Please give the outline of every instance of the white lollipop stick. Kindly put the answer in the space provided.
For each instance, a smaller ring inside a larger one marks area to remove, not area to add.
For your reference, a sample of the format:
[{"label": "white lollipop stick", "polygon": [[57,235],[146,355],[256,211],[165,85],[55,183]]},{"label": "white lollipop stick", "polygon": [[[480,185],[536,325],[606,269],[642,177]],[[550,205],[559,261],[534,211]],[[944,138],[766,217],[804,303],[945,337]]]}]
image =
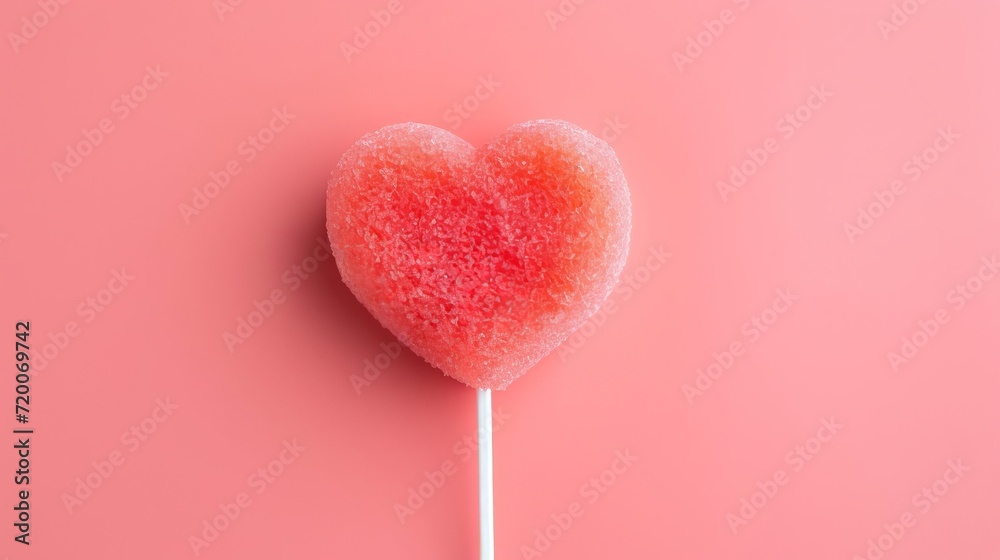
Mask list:
[{"label": "white lollipop stick", "polygon": [[479,502],[480,538],[480,560],[494,560],[493,484],[492,421],[491,389],[477,389],[478,421]]}]

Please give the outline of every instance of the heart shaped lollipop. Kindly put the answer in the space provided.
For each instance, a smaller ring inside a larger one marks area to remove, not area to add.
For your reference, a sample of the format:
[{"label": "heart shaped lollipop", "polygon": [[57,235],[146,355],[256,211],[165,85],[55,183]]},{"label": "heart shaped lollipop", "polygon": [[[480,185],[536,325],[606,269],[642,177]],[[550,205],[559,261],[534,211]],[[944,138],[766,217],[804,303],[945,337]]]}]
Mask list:
[{"label": "heart shaped lollipop", "polygon": [[327,225],[333,252],[345,283],[372,314],[409,348],[451,377],[480,389],[503,389],[572,334],[599,308],[616,284],[627,255],[630,225],[630,204],[626,182],[618,160],[608,144],[575,125],[563,121],[539,120],[512,126],[479,150],[446,130],[412,123],[389,126],[361,138],[344,153],[328,186]]}]

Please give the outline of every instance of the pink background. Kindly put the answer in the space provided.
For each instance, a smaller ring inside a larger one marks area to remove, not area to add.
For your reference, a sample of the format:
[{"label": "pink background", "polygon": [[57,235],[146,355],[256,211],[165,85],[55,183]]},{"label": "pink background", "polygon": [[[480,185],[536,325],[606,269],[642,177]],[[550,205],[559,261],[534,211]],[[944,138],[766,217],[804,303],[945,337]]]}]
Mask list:
[{"label": "pink background", "polygon": [[[1000,277],[980,259],[1000,258],[1000,89],[999,6],[992,2],[842,1],[580,2],[558,2],[361,1],[243,2],[220,16],[217,2],[14,1],[2,7],[2,146],[0,232],[0,333],[12,346],[0,361],[14,364],[14,322],[31,320],[33,355],[31,547],[13,543],[15,441],[9,430],[0,455],[3,555],[16,558],[194,558],[191,540],[227,508],[240,513],[197,552],[203,558],[474,558],[477,550],[476,471],[467,437],[475,434],[475,394],[410,354],[380,355],[393,340],[346,291],[330,258],[295,284],[293,266],[308,266],[322,236],[325,182],[340,153],[363,133],[393,122],[416,121],[447,127],[478,145],[513,123],[541,117],[568,119],[612,141],[631,184],[635,223],[626,284],[614,295],[605,315],[493,400],[505,419],[495,434],[497,557],[756,559],[996,559],[1000,458]],[[276,289],[279,302],[246,340],[229,349],[223,337]],[[14,429],[14,371],[7,364],[0,398],[10,409],[2,430]],[[243,144],[284,107],[292,115],[261,136],[263,151]],[[238,171],[212,199],[195,198],[227,166]],[[53,170],[78,143],[87,154],[69,173]],[[752,173],[735,192],[719,193],[736,165]],[[345,57],[344,47],[366,26],[377,34]],[[399,521],[411,491],[431,496]],[[385,368],[367,385],[356,385],[369,362]],[[181,204],[203,207],[186,220]]]}]

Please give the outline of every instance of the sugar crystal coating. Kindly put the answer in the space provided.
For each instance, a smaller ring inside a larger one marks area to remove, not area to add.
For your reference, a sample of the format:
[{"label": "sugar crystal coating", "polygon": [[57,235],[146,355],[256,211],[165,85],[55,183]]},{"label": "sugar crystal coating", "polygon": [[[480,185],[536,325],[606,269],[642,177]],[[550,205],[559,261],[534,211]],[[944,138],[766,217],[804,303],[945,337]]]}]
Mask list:
[{"label": "sugar crystal coating", "polygon": [[563,121],[539,120],[512,126],[479,150],[447,131],[428,125],[409,123],[389,126],[364,136],[344,153],[328,186],[327,227],[333,251],[344,282],[377,319],[413,351],[450,376],[476,388],[503,389],[577,330],[604,302],[618,281],[627,256],[631,215],[627,185],[618,160],[608,144],[579,127]]}]

